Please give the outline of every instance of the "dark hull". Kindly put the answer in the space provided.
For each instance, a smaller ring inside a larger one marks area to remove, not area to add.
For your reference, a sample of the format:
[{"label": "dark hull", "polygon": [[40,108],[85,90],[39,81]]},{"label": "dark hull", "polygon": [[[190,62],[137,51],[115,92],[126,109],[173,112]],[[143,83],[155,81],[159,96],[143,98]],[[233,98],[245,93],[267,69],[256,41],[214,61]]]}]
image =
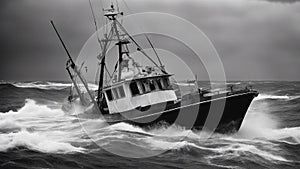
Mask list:
[{"label": "dark hull", "polygon": [[[205,126],[205,130],[211,130],[216,132],[225,133],[238,131],[242,123],[248,109],[254,97],[255,97],[259,94],[255,91],[249,91],[243,91],[243,92],[228,94],[221,94],[210,97],[201,97],[199,95],[191,95],[186,98],[183,98],[183,101],[179,103],[168,103],[142,108],[138,108],[135,110],[105,116],[109,124],[112,124],[122,122],[130,123],[130,124],[145,128],[150,128],[158,125],[159,124],[173,124],[190,129],[201,130]],[[185,99],[189,101],[194,100],[193,102],[186,102]]]}]

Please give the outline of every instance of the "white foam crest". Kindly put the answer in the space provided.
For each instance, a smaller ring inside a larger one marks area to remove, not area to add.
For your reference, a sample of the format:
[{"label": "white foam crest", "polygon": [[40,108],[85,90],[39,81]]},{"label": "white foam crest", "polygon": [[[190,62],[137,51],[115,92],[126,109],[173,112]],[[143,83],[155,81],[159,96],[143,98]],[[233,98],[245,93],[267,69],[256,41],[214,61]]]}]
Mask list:
[{"label": "white foam crest", "polygon": [[[262,139],[263,138],[267,140],[272,141],[284,142],[288,144],[292,144],[297,145],[295,144],[300,144],[300,127],[290,127],[292,128],[273,129],[268,128],[270,129],[264,128],[266,129],[261,128],[260,132],[258,129],[260,128],[257,128],[257,130],[253,129],[247,130],[249,129],[243,130],[236,135],[237,137],[254,138],[258,138]],[[249,134],[246,133],[248,132]]]},{"label": "white foam crest", "polygon": [[144,139],[144,142],[148,144],[149,147],[153,150],[178,150],[186,148],[188,149],[193,147],[194,148],[200,149],[203,150],[208,150],[212,151],[215,149],[206,147],[199,146],[193,143],[191,143],[187,141],[170,141],[153,138]]},{"label": "white foam crest", "polygon": [[19,130],[22,128],[20,124],[13,119],[11,118],[7,118],[9,119],[1,120],[0,121],[0,133],[3,132],[9,132]]},{"label": "white foam crest", "polygon": [[120,130],[139,133],[146,134],[150,134],[148,133],[142,129],[138,127],[125,123],[118,123],[113,125],[112,125],[108,127],[111,130],[115,130],[113,131]]},{"label": "white foam crest", "polygon": [[243,82],[226,82],[226,85],[239,85]]},{"label": "white foam crest", "polygon": [[43,152],[52,153],[64,153],[81,152],[85,149],[78,147],[74,147],[70,142],[81,142],[82,131],[79,123],[73,123],[74,117],[70,116],[65,116],[62,110],[58,109],[54,109],[50,108],[45,105],[41,105],[37,104],[34,100],[27,99],[25,105],[20,109],[16,112],[11,111],[6,113],[0,113],[0,151],[6,151],[9,149],[20,146],[24,146],[31,149]]},{"label": "white foam crest", "polygon": [[187,141],[173,142],[162,140],[152,139],[148,139],[144,141],[147,143],[148,143],[148,144],[152,150],[174,150],[182,148],[188,145],[188,142]]},{"label": "white foam crest", "polygon": [[291,100],[289,99],[293,98],[293,96],[283,95],[276,95],[264,94],[260,94],[259,96],[254,99],[255,100],[262,100],[266,99],[281,100]]},{"label": "white foam crest", "polygon": [[148,135],[153,137],[154,138],[172,138],[174,139],[178,137],[184,139],[188,138],[193,139],[198,139],[200,138],[198,134],[179,126],[174,125],[168,126],[160,126],[159,128],[155,128],[148,131],[143,130],[142,128],[125,123],[118,123],[108,127],[110,130],[119,131],[126,131],[139,134],[137,133]]},{"label": "white foam crest", "polygon": [[290,96],[289,100],[295,100],[300,98],[300,95],[296,96]]},{"label": "white foam crest", "polygon": [[60,109],[52,109],[48,107],[45,105],[38,105],[36,102],[36,101],[30,99],[26,99],[25,104],[23,107],[16,112],[12,111],[10,111],[6,113],[1,113],[0,116],[0,120],[1,120],[5,118],[21,119],[28,118],[34,118],[38,117],[39,118],[52,117],[63,116],[64,114],[62,110]]},{"label": "white foam crest", "polygon": [[289,128],[284,128],[276,130],[271,131],[273,135],[273,139],[276,139],[276,141],[284,142],[290,144],[300,144],[300,127],[293,127]]},{"label": "white foam crest", "polygon": [[149,133],[157,136],[172,137],[184,137],[194,139],[198,139],[199,137],[199,135],[198,135],[192,131],[179,126],[173,125],[169,126],[161,126],[163,127],[153,129],[149,131]]},{"label": "white foam crest", "polygon": [[27,131],[22,130],[22,131],[15,133],[4,134],[0,134],[0,151],[6,151],[12,148],[19,147],[17,146],[22,146],[35,150],[47,153],[64,153],[83,152],[84,148],[79,147],[75,147],[69,143],[56,140],[46,135],[39,133],[33,132],[35,133],[31,133]]},{"label": "white foam crest", "polygon": [[244,138],[237,134],[237,135],[224,136],[219,138],[219,140],[213,140],[214,145],[216,143],[225,143],[223,142],[229,143],[233,143],[231,142],[237,143],[254,144],[262,144],[266,146],[275,146],[275,144],[265,139],[258,138],[250,139]]},{"label": "white foam crest", "polygon": [[[228,158],[228,159],[233,158],[239,157],[242,155],[248,156],[247,152],[248,153],[251,153],[258,156],[270,161],[275,161],[288,162],[290,161],[279,155],[270,153],[272,151],[277,151],[275,150],[277,149],[272,146],[262,146],[264,147],[268,149],[269,150],[263,150],[254,145],[253,145],[246,143],[227,142],[221,141],[222,144],[216,147],[201,146],[187,141],[171,141],[152,138],[146,138],[148,139],[143,139],[152,150],[177,150],[195,148],[201,150],[211,151],[217,154],[211,155],[210,155],[206,158],[223,158],[221,159]],[[214,144],[218,144],[216,141]]]},{"label": "white foam crest", "polygon": [[265,151],[260,149],[253,145],[248,144],[234,143],[236,144],[232,144],[225,146],[220,147],[213,150],[219,154],[216,156],[210,156],[210,158],[216,157],[220,157],[221,156],[222,158],[230,156],[231,158],[236,157],[238,157],[242,155],[247,155],[247,153],[251,153],[259,156],[267,160],[272,161],[276,160],[277,161],[288,162],[290,161],[278,155],[271,154],[270,151],[271,150]]},{"label": "white foam crest", "polygon": [[18,82],[14,83],[11,83],[15,86],[21,88],[32,88],[47,89],[45,90],[50,89],[58,89],[56,90],[67,88],[65,87],[70,87],[71,85],[71,83],[66,83],[50,82],[27,82],[29,83],[24,82],[20,83],[22,82]]},{"label": "white foam crest", "polygon": [[15,131],[19,129],[24,129],[29,128],[29,129],[33,128],[39,130],[48,130],[57,126],[58,126],[65,121],[69,120],[73,117],[68,117],[64,116],[64,114],[62,110],[48,107],[45,105],[38,105],[34,100],[28,99],[27,98],[25,105],[20,109],[16,112],[12,111],[10,111],[6,113],[0,113],[0,125],[1,123],[0,129],[3,132],[11,132]]},{"label": "white foam crest", "polygon": [[[58,90],[63,89],[69,87],[73,86],[72,85],[71,83],[67,83],[51,82],[16,82],[12,83],[9,83],[17,87],[22,88],[35,88],[47,90],[52,89]],[[97,85],[92,83],[88,83],[89,89],[92,90],[97,90],[98,88],[98,86]],[[83,84],[78,84],[79,86],[83,88]]]},{"label": "white foam crest", "polygon": [[111,140],[118,139],[119,140],[124,139],[125,135],[117,134],[119,135],[110,135],[102,136],[104,135],[99,135],[99,139],[98,140],[94,140],[98,142],[104,140]]}]

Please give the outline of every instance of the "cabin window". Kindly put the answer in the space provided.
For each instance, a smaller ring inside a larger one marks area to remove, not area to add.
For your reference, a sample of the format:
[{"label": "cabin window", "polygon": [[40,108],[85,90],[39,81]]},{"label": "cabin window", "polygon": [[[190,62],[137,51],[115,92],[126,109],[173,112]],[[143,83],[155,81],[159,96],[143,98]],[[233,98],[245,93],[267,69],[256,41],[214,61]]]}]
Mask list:
[{"label": "cabin window", "polygon": [[112,92],[110,89],[106,91],[107,99],[110,101],[114,100],[113,99]]},{"label": "cabin window", "polygon": [[162,90],[163,89],[162,85],[160,81],[160,79],[155,79],[155,82],[157,89]]},{"label": "cabin window", "polygon": [[163,87],[163,89],[169,89],[170,87],[170,83],[168,78],[162,78],[161,80]]},{"label": "cabin window", "polygon": [[114,99],[119,99],[120,97],[120,96],[118,92],[117,88],[113,88],[112,91],[113,91]]},{"label": "cabin window", "polygon": [[125,92],[123,86],[120,86],[118,87],[120,98],[124,98],[125,96]]},{"label": "cabin window", "polygon": [[140,95],[141,94],[145,93],[145,88],[142,82],[138,81],[140,82],[137,82]]},{"label": "cabin window", "polygon": [[129,86],[133,96],[139,95],[140,94],[138,86],[137,87],[137,82],[132,82],[132,84],[131,82]]},{"label": "cabin window", "polygon": [[143,81],[143,83],[145,90],[146,94],[148,92],[151,92],[151,90],[150,86],[149,81]]},{"label": "cabin window", "polygon": [[151,92],[152,91],[162,90],[166,90],[171,88],[169,79],[167,78],[157,78],[149,80],[136,81],[129,84],[129,87],[131,91],[133,97],[134,96],[139,95]]},{"label": "cabin window", "polygon": [[118,86],[120,87],[116,87],[111,89],[106,90],[107,99],[110,101],[115,100],[122,98],[124,98],[126,96],[125,93],[123,86]]},{"label": "cabin window", "polygon": [[155,91],[156,87],[155,88],[154,80],[150,80],[149,83],[150,89],[151,91]]}]

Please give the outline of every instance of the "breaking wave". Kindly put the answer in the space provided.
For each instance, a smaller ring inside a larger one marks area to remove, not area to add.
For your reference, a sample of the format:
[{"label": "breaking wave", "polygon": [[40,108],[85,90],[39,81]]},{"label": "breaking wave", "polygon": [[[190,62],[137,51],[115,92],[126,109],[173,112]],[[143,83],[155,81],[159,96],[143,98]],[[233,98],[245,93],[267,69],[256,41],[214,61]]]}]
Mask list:
[{"label": "breaking wave", "polygon": [[[103,147],[109,146],[117,148],[124,148],[125,143],[130,146],[128,153],[135,149],[149,153],[149,151],[170,151],[174,153],[179,153],[206,154],[203,158],[209,161],[217,159],[236,159],[242,157],[246,157],[251,154],[259,157],[263,160],[267,160],[273,163],[282,162],[292,162],[283,156],[285,155],[280,153],[280,148],[276,142],[286,137],[290,137],[290,135],[286,135],[283,137],[278,137],[274,140],[270,140],[266,138],[254,137],[253,138],[243,137],[240,133],[235,135],[229,135],[215,134],[210,139],[206,140],[201,139],[200,134],[174,126],[167,128],[156,129],[148,131],[145,131],[137,127],[124,123],[115,125],[109,127],[112,135],[102,136],[101,142]],[[107,141],[107,139],[112,141],[103,145],[103,141]],[[145,154],[137,153],[136,156],[141,156]],[[281,130],[276,131],[282,134]],[[300,134],[296,136],[300,137]],[[292,144],[294,143],[286,142]]]},{"label": "breaking wave", "polygon": [[57,90],[66,88],[71,86],[71,83],[66,83],[50,82],[44,82],[39,81],[35,82],[26,82],[28,83],[21,82],[17,82],[11,83],[15,86],[21,88],[30,88],[47,89],[57,89]]},{"label": "breaking wave", "polygon": [[[300,127],[280,128],[280,121],[271,113],[269,103],[262,100],[269,99],[289,100],[291,96],[264,95],[257,97],[252,104],[238,133],[229,135],[215,134],[208,139],[201,138],[203,133],[184,129],[178,126],[165,127],[167,126],[159,126],[150,130],[146,130],[124,123],[120,123],[103,128],[102,119],[84,119],[78,120],[78,117],[71,113],[67,113],[61,110],[61,104],[50,102],[46,104],[40,104],[31,99],[26,99],[25,105],[16,111],[9,111],[6,113],[0,113],[0,151],[5,152],[15,148],[22,147],[46,153],[87,153],[102,150],[99,146],[106,147],[111,147],[124,150],[124,153],[136,153],[136,156],[146,152],[148,153],[160,151],[172,153],[182,153],[201,156],[208,164],[219,166],[213,162],[219,159],[233,159],[245,158],[251,161],[253,156],[257,157],[257,160],[268,161],[272,163],[287,163],[292,161],[281,150],[280,143],[291,145],[300,145]],[[89,134],[93,134],[92,138],[98,138],[92,141],[90,136],[82,130],[82,126],[88,126]]]},{"label": "breaking wave", "polygon": [[13,133],[5,134],[0,134],[1,140],[0,145],[0,151],[6,151],[13,148],[17,147],[21,147],[23,146],[28,148],[34,150],[40,151],[46,153],[66,153],[79,152],[83,152],[84,149],[80,147],[75,147],[70,144],[70,143],[52,139],[47,135],[36,132],[29,132],[25,130],[21,130],[21,131]]},{"label": "breaking wave", "polygon": [[76,147],[71,144],[71,142],[76,141],[70,132],[73,132],[68,129],[63,129],[67,126],[72,126],[70,124],[73,117],[66,117],[62,111],[58,108],[50,108],[45,105],[39,105],[33,100],[27,99],[25,106],[20,109],[16,112],[10,111],[6,113],[0,113],[0,151],[7,151],[14,148],[19,147],[24,147],[35,150],[47,153],[63,153],[82,152],[84,149],[80,147]]},{"label": "breaking wave", "polygon": [[[11,85],[18,88],[36,89],[49,90],[60,90],[68,88],[69,88],[73,85],[71,83],[67,83],[51,82],[44,82],[38,81],[36,82],[0,82],[0,85]],[[97,88],[98,87],[94,84],[89,83],[89,86],[91,90],[96,90]]]}]

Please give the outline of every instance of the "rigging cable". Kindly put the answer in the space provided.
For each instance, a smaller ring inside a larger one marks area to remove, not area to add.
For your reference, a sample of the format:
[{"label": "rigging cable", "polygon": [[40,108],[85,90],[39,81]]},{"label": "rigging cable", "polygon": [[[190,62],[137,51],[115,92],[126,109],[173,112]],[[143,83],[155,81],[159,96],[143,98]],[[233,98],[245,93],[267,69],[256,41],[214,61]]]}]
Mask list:
[{"label": "rigging cable", "polygon": [[91,0],[89,0],[89,3],[92,15],[95,27],[98,41],[100,48],[101,49],[102,49],[102,45],[100,39],[98,31],[98,27],[97,22],[94,11],[93,9]]},{"label": "rigging cable", "polygon": [[[156,62],[155,62],[147,55],[145,51],[140,51],[152,62],[165,74],[167,74],[166,69],[165,71],[164,66],[161,61],[156,51],[153,46],[153,45],[148,37],[145,33],[143,33],[146,37],[146,38],[150,44],[154,52],[158,59],[160,66],[157,65]],[[133,14],[132,10],[125,1],[126,0],[122,0],[122,1],[127,9],[129,13],[129,14]],[[138,45],[133,39],[127,32],[124,32],[129,36],[131,40],[133,40],[133,42],[137,45],[140,50],[142,50],[142,48],[138,46]],[[136,25],[138,29],[140,29],[141,32],[144,32],[142,27],[140,26],[142,25]],[[120,27],[123,28],[121,25]],[[120,24],[122,25],[122,23]]]},{"label": "rigging cable", "polygon": [[159,62],[162,69],[164,69],[163,66],[162,62],[161,62],[160,58],[157,53],[152,43],[147,35],[148,34],[144,34],[146,38],[154,52]]},{"label": "rigging cable", "polygon": [[134,43],[138,48],[139,51],[143,54],[156,66],[165,74],[166,74],[168,73],[164,70],[158,65],[157,64],[153,59],[149,56],[148,55],[141,47],[133,38],[134,37],[131,37],[124,27],[117,21],[119,20],[116,20],[116,22],[125,34],[129,35],[128,36]]}]

